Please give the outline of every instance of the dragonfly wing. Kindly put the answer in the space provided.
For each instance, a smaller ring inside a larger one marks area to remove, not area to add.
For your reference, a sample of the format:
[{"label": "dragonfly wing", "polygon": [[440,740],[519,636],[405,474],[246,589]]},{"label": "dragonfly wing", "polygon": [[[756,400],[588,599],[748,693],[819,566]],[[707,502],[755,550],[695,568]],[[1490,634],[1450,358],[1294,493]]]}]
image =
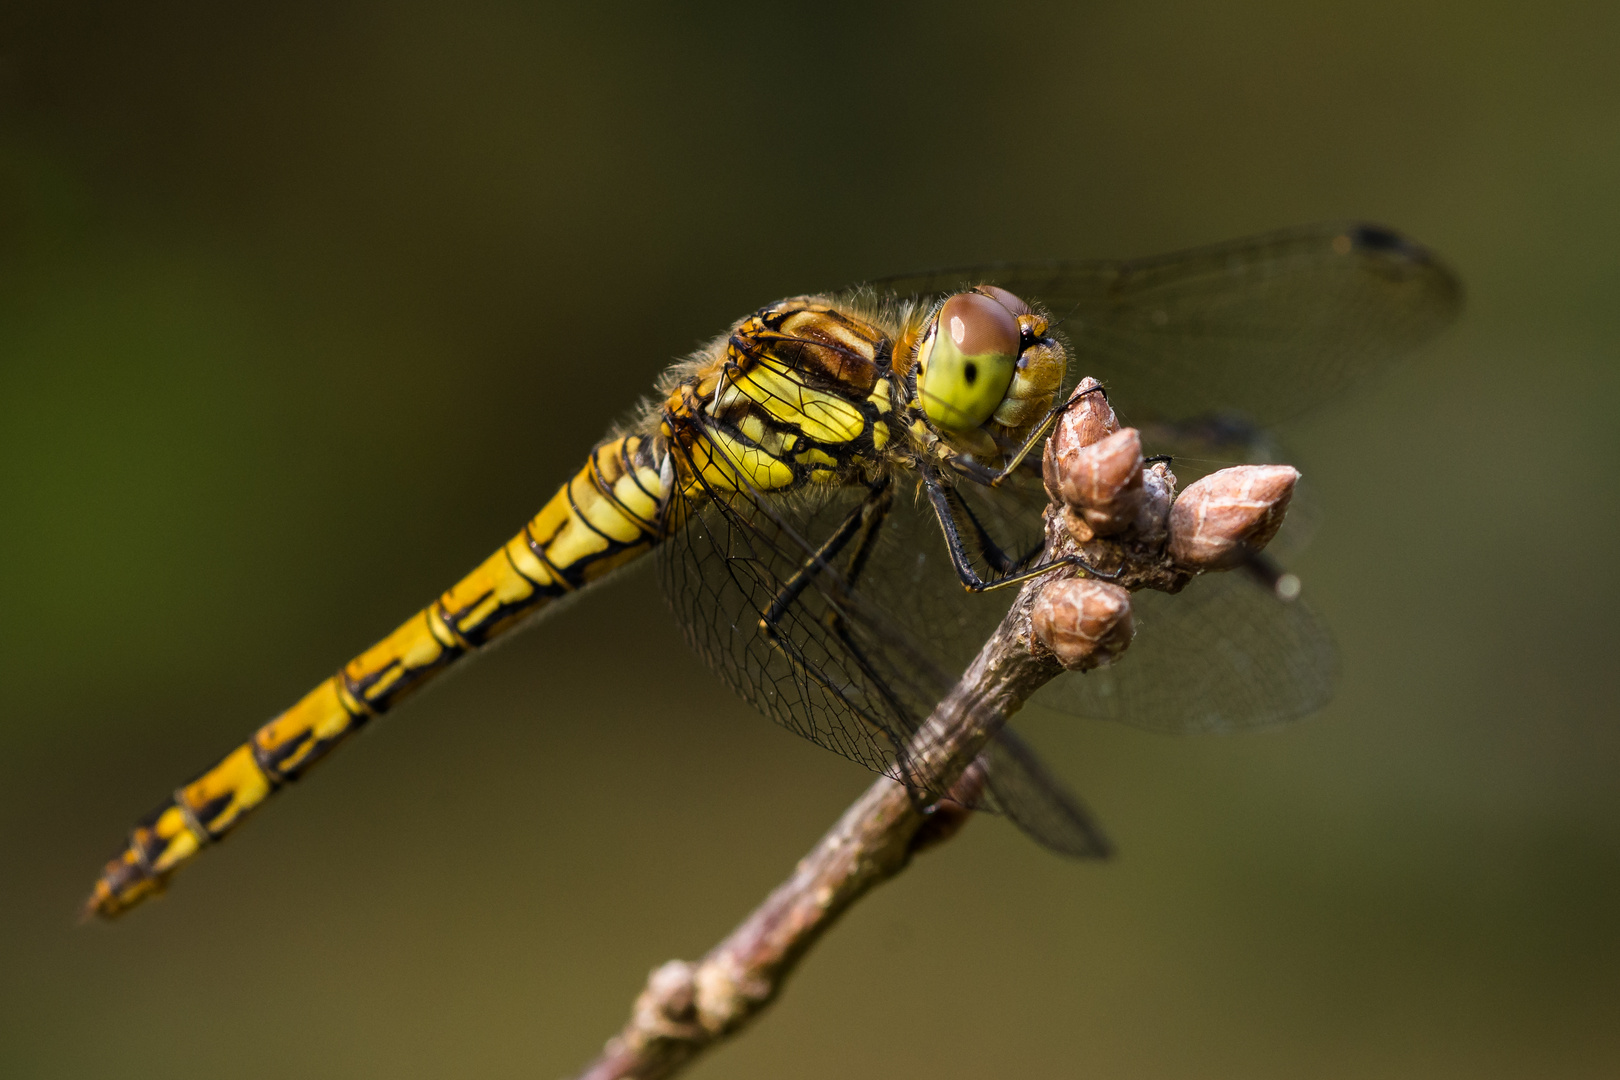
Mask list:
[{"label": "dragonfly wing", "polygon": [[1226,732],[1264,728],[1296,720],[1322,707],[1331,698],[1337,679],[1336,651],[1328,631],[1303,601],[1284,602],[1239,571],[1202,575],[1175,596],[1147,591],[1132,594],[1137,635],[1118,663],[1087,673],[1062,675],[1033,696],[1033,703],[1084,716],[1110,719],[1151,730],[1175,733]]},{"label": "dragonfly wing", "polygon": [[[857,588],[863,597],[889,614],[893,621],[910,629],[938,667],[958,677],[1002,619],[1016,594],[1015,588],[973,594],[964,591],[935,516],[923,497],[901,483],[879,544]],[[963,506],[1002,549],[1015,557],[1039,550],[1043,535],[1041,511],[1048,499],[1038,481],[992,489],[970,482],[956,486]],[[982,576],[990,576],[994,570],[974,550],[969,553]],[[972,525],[958,514],[958,527],[969,537]]]},{"label": "dragonfly wing", "polygon": [[1456,318],[1463,295],[1457,278],[1425,248],[1389,230],[1361,223],[1301,227],[1169,255],[1130,261],[1062,261],[984,265],[876,280],[873,287],[899,295],[938,296],[971,284],[992,282],[1045,305],[1072,345],[1071,381],[1088,374],[1104,382],[1117,409],[1133,423],[1233,413],[1264,425],[1285,419],[1326,401],[1353,382],[1383,368],[1424,343]]},{"label": "dragonfly wing", "polygon": [[1039,844],[1059,854],[1077,858],[1109,858],[1114,848],[1083,803],[1046,769],[1032,748],[1012,731],[1004,727],[978,760],[986,775],[987,798],[973,808],[1003,814]]},{"label": "dragonfly wing", "polygon": [[[906,768],[904,750],[933,707],[945,695],[1006,609],[1011,595],[965,596],[950,567],[936,526],[906,493],[896,493],[853,586],[845,573],[849,551],[829,553],[826,546],[869,496],[865,488],[819,488],[784,499],[730,491],[676,504],[672,512],[686,524],[666,540],[658,555],[661,583],[689,642],[736,692],[770,718],[804,738],[918,789],[929,800],[944,793],[926,790]],[[1083,806],[1012,732],[1002,729],[981,756],[987,790],[972,808],[1005,815],[1045,847],[1070,856],[1106,856],[1109,843]],[[784,604],[782,598],[797,582],[804,585]]]},{"label": "dragonfly wing", "polygon": [[664,591],[689,643],[738,694],[778,724],[827,749],[916,787],[899,760],[910,737],[954,682],[898,625],[847,586],[834,556],[820,563],[813,556],[861,504],[867,489],[827,487],[786,498],[720,491],[676,509],[686,523],[663,543],[658,562]]},{"label": "dragonfly wing", "polygon": [[[1245,730],[1279,725],[1315,712],[1331,698],[1337,675],[1336,651],[1331,636],[1306,603],[1282,601],[1240,571],[1201,575],[1175,596],[1143,589],[1131,597],[1138,633],[1128,652],[1113,666],[1087,673],[1061,675],[1033,698],[1034,703],[1081,716],[1113,720],[1152,730],[1180,732]],[[885,539],[892,544],[874,554],[875,572],[860,585],[863,593],[907,626],[928,628],[921,642],[943,669],[958,674],[1005,612],[1012,598],[1011,590],[964,595],[934,521],[920,514],[901,515],[897,506]],[[1040,514],[1046,498],[1038,483],[991,489],[965,482],[958,487],[965,505],[998,543],[1020,555],[1040,538]],[[1311,523],[1291,517],[1271,546],[1282,551],[1295,545],[1291,536]]]},{"label": "dragonfly wing", "polygon": [[[1169,455],[1178,490],[1185,491],[1191,484],[1213,472],[1240,464],[1289,464],[1292,457],[1271,432],[1233,418],[1207,416],[1190,423],[1147,423],[1140,428],[1145,455]],[[1288,503],[1286,519],[1281,531],[1266,546],[1267,555],[1285,564],[1305,549],[1321,524],[1323,509],[1315,489],[1308,477],[1297,483]]]}]

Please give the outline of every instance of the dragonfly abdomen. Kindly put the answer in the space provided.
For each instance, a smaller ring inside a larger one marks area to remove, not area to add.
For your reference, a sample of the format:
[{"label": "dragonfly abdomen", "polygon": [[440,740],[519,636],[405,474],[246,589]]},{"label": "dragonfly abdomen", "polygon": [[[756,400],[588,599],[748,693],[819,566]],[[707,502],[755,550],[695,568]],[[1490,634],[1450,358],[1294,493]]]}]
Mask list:
[{"label": "dragonfly abdomen", "polygon": [[135,827],[124,850],[106,865],[86,908],[104,916],[115,916],[161,888],[168,877],[203,847],[226,834],[280,786],[300,776],[372,717],[382,714],[460,659],[544,609],[550,602],[582,588],[650,551],[662,536],[661,516],[670,483],[660,441],[635,433],[599,443],[586,464],[521,531],[461,581],[176,792]]}]

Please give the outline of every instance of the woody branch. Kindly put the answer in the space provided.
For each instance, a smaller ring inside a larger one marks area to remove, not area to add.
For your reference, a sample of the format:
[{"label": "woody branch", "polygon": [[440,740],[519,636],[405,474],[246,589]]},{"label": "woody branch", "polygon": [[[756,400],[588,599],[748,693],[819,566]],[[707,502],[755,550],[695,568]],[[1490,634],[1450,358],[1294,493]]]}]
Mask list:
[{"label": "woody branch", "polygon": [[1110,579],[1055,573],[1025,583],[1004,619],[950,693],[919,730],[908,765],[923,790],[951,791],[960,798],[924,807],[904,785],[881,777],[848,809],[783,882],[734,930],[697,962],[673,960],[652,971],[626,1025],[581,1076],[585,1080],[653,1080],[674,1075],[701,1052],[738,1032],[773,1001],[798,963],[839,917],[872,888],[903,870],[916,853],[951,838],[971,815],[961,804],[974,802],[982,780],[972,763],[1001,724],[1045,683],[1062,671],[1095,668],[1117,659],[1132,639],[1130,592],[1145,587],[1175,593],[1199,572],[1233,568],[1266,543],[1280,526],[1298,472],[1287,466],[1242,466],[1213,473],[1175,497],[1175,478],[1164,463],[1144,464],[1138,432],[1119,427],[1096,381],[1083,380],[1046,448],[1042,466],[1048,492],[1045,557],[1052,560],[1078,558]]}]

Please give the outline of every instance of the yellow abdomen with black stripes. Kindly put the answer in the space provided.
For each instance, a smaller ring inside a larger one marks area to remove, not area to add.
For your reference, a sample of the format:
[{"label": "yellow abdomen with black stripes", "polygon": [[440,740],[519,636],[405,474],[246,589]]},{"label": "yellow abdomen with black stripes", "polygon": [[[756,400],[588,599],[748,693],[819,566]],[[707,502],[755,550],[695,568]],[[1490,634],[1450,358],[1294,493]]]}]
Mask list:
[{"label": "yellow abdomen with black stripes", "polygon": [[601,442],[584,465],[515,536],[452,588],[326,680],[169,798],[135,827],[124,850],[107,864],[87,905],[90,912],[113,917],[160,889],[177,868],[232,829],[276,790],[302,775],[344,739],[421,687],[443,670],[563,598],[647,553],[681,523],[665,515],[676,484],[690,507],[700,492],[749,490],[784,493],[805,484],[858,482],[875,474],[894,450],[895,377],[891,361],[896,341],[915,331],[914,321],[885,330],[868,317],[822,302],[796,299],[762,310],[673,372],[662,399],[628,433]]}]

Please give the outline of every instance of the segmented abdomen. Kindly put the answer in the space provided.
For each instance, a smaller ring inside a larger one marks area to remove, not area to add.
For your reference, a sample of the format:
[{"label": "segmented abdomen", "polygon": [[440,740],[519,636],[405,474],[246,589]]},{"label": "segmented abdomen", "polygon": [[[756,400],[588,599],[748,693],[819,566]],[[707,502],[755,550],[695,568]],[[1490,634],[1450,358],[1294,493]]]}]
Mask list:
[{"label": "segmented abdomen", "polygon": [[167,877],[208,843],[223,836],[280,786],[300,776],[347,736],[428,682],[432,677],[560,597],[581,588],[648,552],[660,538],[660,517],[670,478],[659,473],[662,455],[655,440],[632,434],[600,443],[587,463],[516,536],[457,584],[186,785],[136,826],[125,849],[106,865],[86,908],[105,917],[119,914],[161,888]]}]

